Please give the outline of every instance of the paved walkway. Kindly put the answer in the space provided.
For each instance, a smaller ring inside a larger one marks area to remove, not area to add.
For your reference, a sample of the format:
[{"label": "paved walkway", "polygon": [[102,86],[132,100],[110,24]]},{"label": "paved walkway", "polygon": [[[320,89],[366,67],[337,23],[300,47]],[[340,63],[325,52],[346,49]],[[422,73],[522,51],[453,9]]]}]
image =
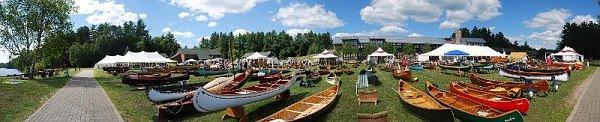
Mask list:
[{"label": "paved walkway", "polygon": [[94,78],[93,70],[83,70],[74,77],[62,88],[55,94],[40,108],[25,121],[42,121],[58,121],[62,122],[69,121],[83,122],[94,121],[107,121],[111,122],[118,121],[123,121],[123,120],[114,106],[107,96],[103,89],[99,85]]},{"label": "paved walkway", "polygon": [[579,97],[577,102],[573,110],[570,114],[571,115],[567,118],[567,122],[588,122],[599,121],[600,119],[600,68],[596,70],[596,72],[589,78],[591,79],[587,79],[586,83],[582,84],[586,88],[583,88],[583,92]]}]

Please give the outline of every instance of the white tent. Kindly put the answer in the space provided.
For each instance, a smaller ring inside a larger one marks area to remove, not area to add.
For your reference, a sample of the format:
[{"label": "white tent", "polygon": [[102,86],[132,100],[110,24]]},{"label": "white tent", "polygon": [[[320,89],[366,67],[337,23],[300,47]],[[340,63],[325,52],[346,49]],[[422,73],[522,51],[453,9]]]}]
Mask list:
[{"label": "white tent", "polygon": [[556,53],[551,54],[551,56],[562,59],[562,61],[567,62],[582,61],[584,60],[584,56],[576,52],[573,48],[569,47],[566,46],[560,51]]},{"label": "white tent", "polygon": [[120,61],[125,58],[122,57],[124,56],[118,55],[112,56],[106,55],[103,59],[96,63],[94,67],[97,68],[101,68],[109,66],[115,66],[117,61],[118,62]]},{"label": "white tent", "polygon": [[381,48],[378,48],[376,51],[369,55],[368,54],[367,61],[371,61],[372,58],[377,57],[383,57],[389,59],[393,59],[394,56],[393,55],[386,52]]},{"label": "white tent", "polygon": [[320,53],[315,56],[313,56],[313,58],[320,59],[335,58],[339,57],[337,56],[336,56],[329,51],[328,50],[324,50],[324,51]]},{"label": "white tent", "polygon": [[434,56],[439,57],[439,60],[446,53],[450,51],[457,50],[464,52],[470,54],[465,56],[469,56],[482,57],[488,56],[492,57],[493,56],[505,56],[507,55],[498,52],[486,46],[476,46],[466,45],[448,44],[444,44],[438,48],[429,52],[419,55],[418,58],[419,61],[428,61],[430,56]]},{"label": "white tent", "polygon": [[256,52],[251,55],[245,58],[248,59],[264,59],[268,58],[268,57],[261,54],[257,52]]},{"label": "white tent", "polygon": [[145,51],[139,52],[131,52],[129,51],[123,56],[118,55],[114,56],[110,56],[106,55],[102,60],[95,64],[95,68],[100,68],[108,66],[116,66],[117,63],[132,64],[143,64],[141,63],[150,64],[164,64],[172,62],[176,62],[162,56],[157,52],[143,52]]}]

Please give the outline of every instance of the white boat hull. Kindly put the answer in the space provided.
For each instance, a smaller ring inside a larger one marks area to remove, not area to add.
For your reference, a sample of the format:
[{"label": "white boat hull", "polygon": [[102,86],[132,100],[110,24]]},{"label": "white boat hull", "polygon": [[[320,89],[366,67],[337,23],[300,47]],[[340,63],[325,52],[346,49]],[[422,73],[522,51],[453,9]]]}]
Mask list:
[{"label": "white boat hull", "polygon": [[171,100],[175,100],[183,98],[189,93],[187,92],[180,92],[168,93],[160,92],[154,89],[150,89],[148,93],[148,97],[150,101],[157,102],[167,101]]},{"label": "white boat hull", "polygon": [[567,73],[557,74],[559,75],[545,76],[546,75],[538,76],[529,76],[513,74],[508,73],[501,69],[500,68],[499,73],[502,76],[513,78],[520,78],[522,77],[526,79],[541,80],[552,80],[552,77],[554,77],[554,80],[561,81],[566,81],[570,78],[569,77]]},{"label": "white boat hull", "polygon": [[332,85],[338,85],[339,83],[337,79],[329,79],[329,78],[325,81],[328,83]]},{"label": "white boat hull", "polygon": [[275,89],[267,90],[262,92],[256,93],[251,93],[243,95],[231,95],[233,96],[221,95],[215,94],[206,90],[202,88],[197,89],[193,96],[193,104],[196,109],[201,112],[207,112],[216,111],[231,107],[240,106],[255,102],[269,98],[284,92],[287,90],[296,82],[297,76],[294,76],[289,82]]}]

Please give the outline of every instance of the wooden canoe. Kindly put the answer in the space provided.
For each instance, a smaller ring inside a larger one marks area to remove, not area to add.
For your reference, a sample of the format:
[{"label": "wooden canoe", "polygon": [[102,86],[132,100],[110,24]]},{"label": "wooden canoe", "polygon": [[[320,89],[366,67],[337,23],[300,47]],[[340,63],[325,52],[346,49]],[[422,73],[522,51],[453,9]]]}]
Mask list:
[{"label": "wooden canoe", "polygon": [[524,121],[519,111],[515,110],[508,112],[503,112],[466,98],[446,91],[441,90],[429,83],[427,83],[428,94],[442,104],[451,108],[454,116],[462,121],[473,122],[520,122]]},{"label": "wooden canoe", "polygon": [[195,84],[174,85],[153,87],[148,90],[147,95],[148,99],[153,102],[157,103],[159,102],[163,102],[181,99],[191,92],[192,92],[198,88],[199,88],[206,84],[207,83],[193,83]]},{"label": "wooden canoe", "polygon": [[223,91],[219,94],[212,93],[202,88],[197,89],[192,98],[194,107],[201,112],[208,112],[221,110],[230,107],[240,106],[255,102],[269,98],[280,94],[281,93],[288,91],[291,86],[297,81],[299,75],[294,74],[293,76],[288,76],[278,80],[274,82],[258,84],[256,85],[244,88],[225,91]]},{"label": "wooden canoe", "polygon": [[281,110],[273,114],[258,121],[258,122],[281,121],[312,121],[316,119],[321,114],[333,107],[338,95],[339,88],[338,84],[316,94],[312,95]]},{"label": "wooden canoe", "polygon": [[169,84],[176,83],[176,82],[189,79],[189,75],[185,74],[178,74],[174,75],[171,73],[167,74],[131,74],[127,75],[122,78],[122,83],[125,84],[133,86],[153,86]]},{"label": "wooden canoe", "polygon": [[332,85],[338,85],[339,83],[339,78],[336,74],[332,73],[328,75],[326,81],[328,83]]},{"label": "wooden canoe", "polygon": [[232,78],[228,78],[228,80],[227,81],[223,81],[217,82],[215,86],[209,87],[210,88],[204,87],[204,88],[213,93],[219,93],[222,91],[230,90],[239,88],[244,81],[252,74],[252,72],[251,70],[247,70],[246,72],[237,74]]},{"label": "wooden canoe", "polygon": [[506,112],[514,110],[518,110],[520,113],[525,114],[528,112],[530,106],[529,102],[526,98],[522,98],[514,99],[499,95],[487,92],[477,90],[466,87],[463,87],[454,83],[450,83],[450,84],[449,88],[451,92],[455,94],[483,104],[498,110],[501,111]]},{"label": "wooden canoe", "polygon": [[280,73],[276,73],[278,74],[273,74],[264,76],[259,78],[259,83],[263,83],[272,82],[282,78],[284,76]]},{"label": "wooden canoe", "polygon": [[452,70],[463,71],[467,71],[471,69],[471,66],[460,66],[444,65],[439,65],[440,68],[446,70]]},{"label": "wooden canoe", "polygon": [[407,83],[401,80],[400,79],[398,87],[397,93],[403,106],[410,110],[412,112],[417,115],[421,118],[428,121],[435,122],[452,122],[454,119],[451,108],[446,107],[439,103],[434,99],[423,92],[411,86]]},{"label": "wooden canoe", "polygon": [[471,74],[470,77],[471,83],[474,84],[485,87],[492,86],[501,86],[507,89],[511,89],[518,88],[521,92],[528,91],[532,91],[538,93],[547,93],[549,90],[549,84],[547,80],[539,80],[532,83],[527,83],[507,82],[485,79],[474,74]]},{"label": "wooden canoe", "polygon": [[567,81],[569,78],[569,74],[566,72],[529,72],[514,70],[508,68],[502,67],[501,67],[499,71],[499,74],[506,77],[517,78],[533,79],[538,80],[550,80]]},{"label": "wooden canoe", "polygon": [[410,71],[398,69],[394,69],[393,71],[393,75],[395,79],[397,79],[405,81],[414,82],[414,80],[413,79]]},{"label": "wooden canoe", "polygon": [[[216,70],[214,70],[200,69],[195,72],[200,76],[205,76],[216,75],[225,74],[231,71],[230,69]],[[232,71],[235,72],[240,72],[241,70],[242,69],[236,68]]]},{"label": "wooden canoe", "polygon": [[460,82],[456,82],[456,84],[461,86],[463,87],[467,87],[469,88],[487,92],[503,96],[511,98],[520,98],[521,96],[521,92],[520,88],[507,89],[507,88],[500,86],[489,86],[485,87],[473,84],[466,83]]}]

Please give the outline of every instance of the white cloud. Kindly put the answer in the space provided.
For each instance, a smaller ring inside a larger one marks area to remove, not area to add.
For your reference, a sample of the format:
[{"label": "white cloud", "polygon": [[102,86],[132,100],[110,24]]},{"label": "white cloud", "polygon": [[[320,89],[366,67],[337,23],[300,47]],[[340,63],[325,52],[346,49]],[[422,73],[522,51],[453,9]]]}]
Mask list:
[{"label": "white cloud", "polygon": [[186,32],[172,30],[170,27],[166,27],[162,29],[163,34],[164,33],[171,32],[174,36],[182,38],[191,38],[195,36],[192,32],[188,31],[184,31]]},{"label": "white cloud", "polygon": [[215,27],[219,24],[216,22],[210,22],[206,25],[209,27]]},{"label": "white cloud", "polygon": [[580,24],[584,22],[588,23],[588,22],[592,21],[593,23],[597,23],[597,20],[590,15],[578,15],[580,16],[576,16],[569,22],[571,23],[575,23]]},{"label": "white cloud", "polygon": [[571,15],[568,10],[564,9],[560,8],[562,9],[553,9],[546,12],[538,13],[535,17],[530,20],[527,20],[523,22],[528,28],[544,28],[550,30],[557,31],[562,30],[563,25],[565,24],[567,20]]},{"label": "white cloud", "polygon": [[409,37],[426,37],[424,35],[416,33],[412,33],[407,36]]},{"label": "white cloud", "polygon": [[297,35],[298,34],[302,34],[307,33],[311,31],[310,29],[290,29],[286,31],[287,34],[293,37]]},{"label": "white cloud", "polygon": [[435,5],[431,4],[425,0],[373,0],[370,5],[367,6],[360,11],[361,19],[368,23],[374,23],[382,25],[403,25],[404,21],[409,19],[413,19],[414,21],[426,23],[438,21],[442,13],[439,7]]},{"label": "white cloud", "polygon": [[267,0],[170,0],[169,4],[175,6],[183,8],[188,9],[190,13],[193,13],[201,15],[206,15],[214,20],[218,20],[227,14],[235,14],[244,13],[250,10],[259,3],[266,1]]},{"label": "white cloud", "polygon": [[539,40],[546,41],[555,42],[559,40],[560,40],[561,31],[545,30],[547,31],[539,32],[533,32],[531,35],[527,36],[531,39],[535,40]]},{"label": "white cloud", "polygon": [[542,41],[542,46],[545,48],[553,48],[556,46],[556,42],[560,39],[561,32],[564,25],[567,21],[571,14],[568,10],[560,8],[561,9],[552,9],[546,12],[538,13],[534,18],[521,22],[528,28],[537,28],[545,30],[541,32],[534,32],[528,36],[529,39],[537,41]]},{"label": "white cloud", "polygon": [[375,30],[359,32],[360,33],[337,33],[332,37],[347,36],[399,36],[404,34],[408,32],[409,31],[401,27],[397,26],[389,25],[391,26],[385,26],[379,29]]},{"label": "white cloud", "polygon": [[397,34],[409,32],[407,30],[398,26],[388,25],[389,26],[385,26],[379,29],[378,32],[380,34]]},{"label": "white cloud", "polygon": [[186,12],[182,12],[178,14],[178,17],[182,19],[187,17],[191,15],[190,13]]},{"label": "white cloud", "polygon": [[287,7],[280,8],[272,20],[280,23],[285,26],[293,27],[310,28],[331,28],[340,27],[346,24],[342,20],[338,19],[335,13],[327,10],[321,5],[318,4],[313,6],[309,6],[305,4],[296,3],[291,5]]},{"label": "white cloud", "polygon": [[124,4],[119,4],[114,1],[110,0],[106,1],[90,0],[76,0],[74,6],[78,7],[77,8],[77,14],[82,15],[88,15],[86,19],[85,19],[88,23],[93,24],[110,23],[108,24],[118,25],[128,21],[135,21],[139,19],[144,19],[149,15],[142,13],[137,13],[126,11]]},{"label": "white cloud", "polygon": [[447,21],[443,21],[438,27],[438,28],[443,29],[458,29],[460,27],[460,23],[459,25],[458,23],[446,20]]},{"label": "white cloud", "polygon": [[195,20],[200,22],[207,21],[208,21],[208,17],[204,15],[200,15],[196,17]]},{"label": "white cloud", "polygon": [[471,0],[467,5],[467,11],[477,16],[479,20],[488,20],[492,18],[498,16],[503,14],[499,12],[499,10],[501,7],[500,1],[498,0]]},{"label": "white cloud", "polygon": [[404,21],[412,20],[421,23],[426,23],[437,22],[441,19],[443,14],[445,14],[444,21],[440,22],[439,29],[454,29],[459,28],[461,24],[476,18],[481,21],[489,20],[494,17],[502,15],[502,13],[498,11],[501,7],[499,0],[373,0],[371,4],[360,10],[361,19],[367,23],[378,24],[383,26],[388,25],[404,26],[406,22]]},{"label": "white cloud", "polygon": [[239,28],[237,29],[232,32],[233,34],[233,35],[237,36],[238,35],[245,34],[249,33],[249,31],[245,29],[241,28]]}]

